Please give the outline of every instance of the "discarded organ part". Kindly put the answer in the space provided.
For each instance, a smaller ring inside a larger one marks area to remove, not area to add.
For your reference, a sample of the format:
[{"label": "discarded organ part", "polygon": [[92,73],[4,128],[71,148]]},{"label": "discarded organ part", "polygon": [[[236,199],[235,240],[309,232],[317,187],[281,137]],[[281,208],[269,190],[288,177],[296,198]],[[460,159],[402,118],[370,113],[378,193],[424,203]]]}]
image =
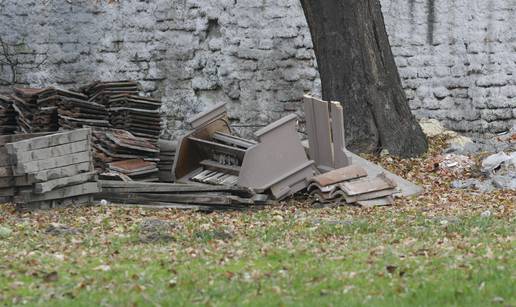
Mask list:
[{"label": "discarded organ part", "polygon": [[140,85],[135,81],[126,80],[122,81],[106,81],[102,82],[100,81],[94,82],[79,89],[83,93],[88,96],[90,101],[94,101],[103,105],[108,106],[110,98],[117,95],[124,94],[133,95],[137,95],[140,89]]},{"label": "discarded organ part", "polygon": [[29,209],[48,208],[70,204],[82,204],[92,200],[92,195],[100,191],[93,168],[91,149],[91,134],[90,129],[81,129],[73,131],[46,135],[26,135],[14,136],[10,139],[3,136],[1,142],[10,142],[5,144],[5,152],[0,152],[0,156],[4,157],[6,151],[11,171],[4,173],[2,179],[12,187],[12,201],[16,203],[20,209]]},{"label": "discarded organ part", "polygon": [[345,148],[345,142],[344,119],[342,106],[337,102],[326,102],[310,96],[305,95],[304,98],[304,106],[306,122],[306,128],[308,136],[310,148],[310,157],[314,160],[317,167],[321,172],[326,172],[336,168],[344,167],[351,164],[351,159],[347,156]]},{"label": "discarded organ part", "polygon": [[178,143],[178,147],[173,166],[173,179],[182,183],[191,183],[196,182],[219,185],[235,185],[237,182],[234,177],[238,177],[239,168],[243,160],[246,150],[240,145],[245,144],[253,144],[253,141],[243,139],[230,135],[227,114],[224,108],[224,104],[220,104],[209,110],[200,114],[189,121],[192,126],[197,128],[189,132],[180,139]]},{"label": "discarded organ part", "polygon": [[281,199],[294,194],[306,188],[309,180],[314,174],[313,161],[308,160],[302,145],[297,134],[296,126],[297,116],[293,114],[279,120],[256,132],[259,143],[248,149],[245,155],[239,176],[238,185],[249,187],[259,192],[263,192],[270,190],[275,199]]}]

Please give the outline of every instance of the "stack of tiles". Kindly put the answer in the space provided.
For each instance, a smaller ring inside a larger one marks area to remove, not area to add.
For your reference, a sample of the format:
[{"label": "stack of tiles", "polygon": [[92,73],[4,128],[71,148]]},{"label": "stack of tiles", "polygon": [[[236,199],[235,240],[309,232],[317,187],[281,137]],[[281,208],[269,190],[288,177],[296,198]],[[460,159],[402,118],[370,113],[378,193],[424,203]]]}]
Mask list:
[{"label": "stack of tiles", "polygon": [[58,111],[59,123],[59,127],[66,129],[74,129],[81,128],[86,126],[91,127],[109,127],[110,125],[108,119],[109,117],[104,106],[93,102],[89,102],[87,96],[80,93],[54,88],[48,88],[38,94],[37,102],[40,107],[56,106]]},{"label": "stack of tiles", "polygon": [[312,178],[308,187],[308,191],[321,203],[339,202],[343,201],[348,204],[357,204],[365,207],[377,205],[389,205],[393,204],[393,195],[397,194],[398,192],[396,183],[389,179],[383,174],[381,174],[373,178],[368,177],[366,170],[358,166],[352,165],[325,173]]},{"label": "stack of tiles", "polygon": [[0,134],[4,135],[7,134],[11,134],[16,131],[17,127],[16,120],[16,113],[13,107],[13,101],[11,97],[0,95]]},{"label": "stack of tiles", "polygon": [[109,104],[109,101],[112,96],[123,94],[134,95],[138,95],[140,89],[140,85],[135,81],[126,80],[122,81],[108,81],[102,82],[98,81],[81,88],[80,89],[81,92],[88,96],[89,101],[93,101],[106,106]]},{"label": "stack of tiles", "polygon": [[148,140],[144,138],[139,138],[124,130],[112,129],[95,129],[93,133],[93,145],[95,149],[95,158],[98,163],[96,167],[102,170],[101,177],[107,179],[121,180],[150,181],[155,181],[159,180],[159,173],[157,163],[159,160],[159,148]]},{"label": "stack of tiles", "polygon": [[53,105],[50,103],[44,103],[40,106],[38,103],[39,94],[45,91],[47,89],[23,88],[14,88],[15,95],[13,97],[14,102],[13,106],[17,113],[17,122],[20,132],[25,133],[48,132],[58,130],[57,106]]},{"label": "stack of tiles", "polygon": [[5,145],[11,164],[12,174],[14,178],[15,192],[13,196],[13,202],[17,204],[19,209],[43,209],[88,203],[92,201],[93,194],[100,192],[93,166],[92,156],[90,148],[91,138],[91,129],[79,129],[72,131],[36,137],[11,143]]},{"label": "stack of tiles", "polygon": [[161,114],[160,116],[161,101],[150,98],[134,95],[123,94],[111,96],[109,100],[109,105],[110,121],[114,128],[127,130],[136,136],[146,138],[156,143],[158,141],[161,131]]},{"label": "stack of tiles", "polygon": [[172,172],[174,160],[176,155],[177,142],[173,141],[169,141],[160,139],[158,142],[159,148],[160,149],[158,166],[159,170],[159,177],[161,182],[173,182],[174,180],[173,172]]}]

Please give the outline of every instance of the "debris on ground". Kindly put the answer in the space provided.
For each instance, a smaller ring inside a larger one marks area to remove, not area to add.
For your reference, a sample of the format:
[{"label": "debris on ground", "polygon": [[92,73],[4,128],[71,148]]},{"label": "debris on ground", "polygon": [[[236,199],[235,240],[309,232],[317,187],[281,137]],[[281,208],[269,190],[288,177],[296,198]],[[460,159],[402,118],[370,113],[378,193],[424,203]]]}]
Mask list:
[{"label": "debris on ground", "polygon": [[[255,132],[255,139],[245,139],[233,134],[225,104],[221,103],[187,121],[191,128],[177,141],[159,140],[161,131],[160,100],[142,96],[138,82],[126,80],[121,81],[94,82],[77,90],[66,90],[52,87],[39,89],[15,89],[13,96],[0,96],[5,124],[16,123],[18,135],[2,138],[5,149],[0,154],[0,195],[3,201],[13,201],[21,209],[49,208],[91,202],[93,196],[104,205],[139,206],[146,208],[185,208],[203,210],[249,209],[272,205],[307,189],[321,202],[328,203],[356,204],[367,207],[393,204],[393,196],[408,196],[420,193],[421,188],[346,150],[342,106],[337,102],[328,102],[306,95],[304,101],[307,123],[308,144],[303,144],[297,130],[297,115],[290,114]],[[47,134],[33,135],[37,130]]]}]

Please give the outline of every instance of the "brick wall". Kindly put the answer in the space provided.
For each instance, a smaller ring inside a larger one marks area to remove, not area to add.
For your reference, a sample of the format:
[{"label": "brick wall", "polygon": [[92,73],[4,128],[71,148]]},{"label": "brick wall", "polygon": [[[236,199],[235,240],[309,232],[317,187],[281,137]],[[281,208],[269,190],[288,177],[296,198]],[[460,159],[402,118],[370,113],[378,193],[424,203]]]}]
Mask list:
[{"label": "brick wall", "polygon": [[[49,1],[31,0],[0,0],[0,37],[11,45],[19,64],[16,71],[18,84],[37,86],[56,85],[72,87],[97,79],[135,79],[141,81],[146,92],[164,99],[163,113],[167,120],[165,135],[176,134],[176,129],[181,128],[184,118],[218,102],[228,101],[233,122],[245,132],[247,126],[260,126],[300,108],[300,99],[305,92],[320,93],[320,85],[309,32],[298,0],[121,0],[116,4],[108,4],[106,0]],[[514,22],[516,15],[514,0],[483,1],[479,0],[382,0],[387,27],[411,106],[417,116],[441,119],[450,128],[465,131],[499,131],[516,124],[516,43]],[[0,79],[12,80],[10,66],[0,64]]]}]

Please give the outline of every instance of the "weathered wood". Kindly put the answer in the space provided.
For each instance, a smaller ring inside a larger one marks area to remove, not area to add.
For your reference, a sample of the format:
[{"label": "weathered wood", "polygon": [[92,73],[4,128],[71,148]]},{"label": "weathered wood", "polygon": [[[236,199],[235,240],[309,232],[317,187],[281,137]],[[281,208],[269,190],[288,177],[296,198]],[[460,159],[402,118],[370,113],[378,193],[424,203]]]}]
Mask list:
[{"label": "weathered wood", "polygon": [[91,162],[85,162],[62,167],[53,169],[45,170],[36,173],[28,174],[24,176],[16,177],[16,186],[38,183],[76,175],[93,170],[93,166]]},{"label": "weathered wood", "polygon": [[10,155],[14,155],[23,152],[31,151],[48,147],[50,147],[86,140],[91,133],[91,130],[88,128],[84,128],[62,133],[58,133],[46,136],[38,137],[30,139],[7,144],[5,145]]},{"label": "weathered wood", "polygon": [[0,188],[2,188],[13,187],[15,182],[14,177],[3,177],[1,178],[0,179]]},{"label": "weathered wood", "polygon": [[341,101],[344,109],[346,138],[348,148],[353,151],[375,152],[385,148],[392,154],[410,156],[421,154],[427,150],[426,138],[411,111],[408,104],[389,43],[379,0],[363,0],[359,1],[347,0],[301,0],[305,15],[309,25],[321,79],[323,101]]},{"label": "weathered wood", "polygon": [[46,170],[59,168],[79,163],[88,162],[92,160],[91,153],[90,151],[81,152],[61,157],[57,157],[44,160],[32,161],[16,165],[13,169],[13,173],[17,176],[19,176],[30,173],[35,173],[40,172]]},{"label": "weathered wood", "polygon": [[117,201],[143,203],[155,201],[160,202],[169,202],[176,203],[195,204],[218,205],[253,205],[254,203],[252,199],[245,198],[229,195],[211,195],[206,193],[201,195],[193,194],[162,194],[140,193],[108,193],[104,191],[98,196],[112,201],[115,200]]},{"label": "weathered wood", "polygon": [[36,194],[31,191],[20,191],[18,195],[14,196],[14,201],[17,203],[26,203],[49,200],[69,198],[70,197],[88,194],[94,194],[100,192],[100,188],[97,182],[88,182],[82,184],[71,186],[64,187],[44,194]]},{"label": "weathered wood", "polygon": [[6,197],[9,196],[14,196],[16,193],[16,189],[12,187],[8,187],[10,188],[0,188],[0,196]]},{"label": "weathered wood", "polygon": [[90,204],[93,204],[93,195],[82,195],[80,196],[71,197],[64,199],[50,200],[44,201],[40,201],[29,203],[20,203],[16,204],[16,210],[22,212],[40,210],[46,210],[55,208],[72,207]]},{"label": "weathered wood", "polygon": [[15,164],[40,160],[44,160],[59,157],[65,156],[76,153],[90,150],[90,145],[89,140],[82,140],[84,141],[75,142],[57,146],[40,149],[24,152],[20,152],[16,155],[12,156],[12,163]]},{"label": "weathered wood", "polygon": [[232,186],[218,186],[208,185],[190,184],[192,185],[184,184],[162,183],[125,182],[119,181],[111,181],[101,180],[99,182],[103,190],[103,191],[117,193],[193,193],[223,192],[244,197],[251,197],[256,194],[249,188]]},{"label": "weathered wood", "polygon": [[57,188],[83,183],[95,179],[96,173],[94,172],[87,172],[89,173],[84,173],[72,176],[48,181],[40,183],[36,183],[34,186],[34,193],[39,194],[46,193],[51,191]]},{"label": "weathered wood", "polygon": [[331,109],[330,107],[332,133],[333,147],[333,165],[336,169],[347,166],[351,165],[351,160],[346,154],[345,139],[344,122],[343,109],[339,102],[331,102]]},{"label": "weathered wood", "polygon": [[0,167],[0,178],[5,177],[9,177],[13,176],[12,166],[8,166],[6,167]]}]

